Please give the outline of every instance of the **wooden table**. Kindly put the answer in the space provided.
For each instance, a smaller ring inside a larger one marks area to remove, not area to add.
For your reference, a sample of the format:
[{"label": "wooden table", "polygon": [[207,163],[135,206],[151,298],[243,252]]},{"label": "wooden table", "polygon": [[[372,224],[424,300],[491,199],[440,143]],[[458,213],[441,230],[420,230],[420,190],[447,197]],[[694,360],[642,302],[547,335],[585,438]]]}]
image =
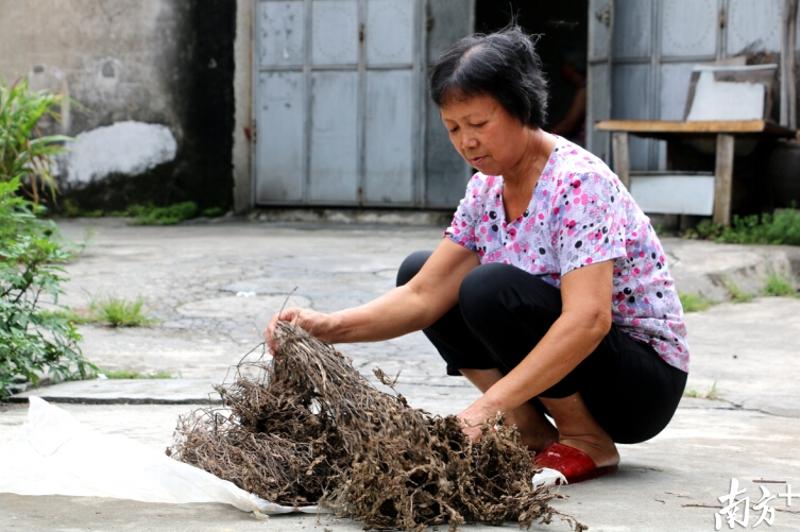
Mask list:
[{"label": "wooden table", "polygon": [[599,121],[595,126],[598,130],[611,132],[614,169],[626,187],[630,188],[631,177],[629,151],[629,135],[660,139],[669,142],[694,138],[716,138],[713,204],[713,222],[727,226],[730,222],[735,138],[770,139],[795,137],[795,130],[785,128],[765,120],[696,121],[622,120]]}]

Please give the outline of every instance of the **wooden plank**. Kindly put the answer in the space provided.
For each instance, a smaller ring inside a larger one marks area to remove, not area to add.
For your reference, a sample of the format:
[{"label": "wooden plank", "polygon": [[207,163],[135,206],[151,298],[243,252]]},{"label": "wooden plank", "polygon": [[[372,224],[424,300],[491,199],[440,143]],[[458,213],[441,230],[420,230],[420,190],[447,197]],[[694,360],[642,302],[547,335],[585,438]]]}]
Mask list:
[{"label": "wooden plank", "polygon": [[714,206],[713,221],[718,224],[725,225],[730,225],[732,186],[732,181],[734,157],[734,136],[729,134],[719,134],[717,137],[715,179],[714,196]]},{"label": "wooden plank", "polygon": [[764,120],[726,121],[672,121],[650,120],[608,120],[598,122],[595,126],[598,130],[607,131],[627,132],[637,134],[668,134],[672,133],[705,134],[731,133],[736,134],[761,134],[790,137],[795,136],[795,131]]},{"label": "wooden plank", "polygon": [[625,187],[629,189],[630,181],[630,171],[629,142],[628,133],[624,132],[612,132],[612,151],[614,170],[617,175]]}]

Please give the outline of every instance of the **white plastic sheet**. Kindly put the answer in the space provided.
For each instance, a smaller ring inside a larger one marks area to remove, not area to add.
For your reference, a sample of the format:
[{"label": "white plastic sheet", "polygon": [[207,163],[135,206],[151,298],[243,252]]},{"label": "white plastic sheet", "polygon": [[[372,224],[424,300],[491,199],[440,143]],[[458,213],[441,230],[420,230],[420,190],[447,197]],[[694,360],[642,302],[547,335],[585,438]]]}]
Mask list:
[{"label": "white plastic sheet", "polygon": [[223,503],[232,505],[241,510],[258,514],[277,514],[298,511],[314,514],[320,510],[316,506],[299,508],[284,506],[267,501],[205,471],[170,458],[163,453],[122,436],[102,434],[80,424],[69,412],[50,404],[38,397],[30,397],[28,419],[8,446],[0,450],[0,492],[28,495],[58,495],[104,497],[160,503]]}]

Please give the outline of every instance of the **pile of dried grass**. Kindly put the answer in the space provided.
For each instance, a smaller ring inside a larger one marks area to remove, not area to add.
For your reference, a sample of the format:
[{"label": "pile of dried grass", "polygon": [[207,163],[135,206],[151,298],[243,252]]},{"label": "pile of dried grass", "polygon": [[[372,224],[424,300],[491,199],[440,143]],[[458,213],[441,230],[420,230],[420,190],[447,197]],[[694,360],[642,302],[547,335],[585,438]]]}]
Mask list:
[{"label": "pile of dried grass", "polygon": [[[537,519],[548,524],[555,514],[566,520],[576,531],[585,528],[571,517],[560,514],[547,503],[557,496],[545,488],[534,489],[530,483],[534,472],[529,453],[514,428],[498,426],[495,430],[486,430],[478,443],[468,443],[455,416],[439,418],[410,407],[402,396],[380,392],[368,383],[337,350],[297,328],[281,322],[277,330],[278,352],[273,361],[262,356],[254,361],[241,361],[234,384],[217,387],[227,411],[201,410],[179,422],[176,444],[170,451],[176,458],[204,469],[270,501],[288,505],[324,504],[338,515],[362,520],[368,527],[416,529],[447,523],[453,528],[464,522],[500,523],[514,520],[527,527]],[[375,373],[384,384],[392,385],[378,369]]]}]

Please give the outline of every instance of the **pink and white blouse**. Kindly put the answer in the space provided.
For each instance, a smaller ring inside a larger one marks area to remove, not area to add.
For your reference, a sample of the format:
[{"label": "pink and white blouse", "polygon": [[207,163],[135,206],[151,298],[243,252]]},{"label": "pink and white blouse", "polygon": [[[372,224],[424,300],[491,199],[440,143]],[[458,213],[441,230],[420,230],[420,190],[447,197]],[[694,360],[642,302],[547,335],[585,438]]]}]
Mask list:
[{"label": "pink and white blouse", "polygon": [[479,255],[481,263],[506,263],[527,271],[559,289],[561,277],[574,269],[606,260],[614,260],[612,314],[613,323],[633,338],[650,344],[667,363],[688,372],[689,355],[682,307],[668,268],[665,252],[649,220],[616,175],[599,158],[568,140],[558,137],[557,144],[543,170],[526,211],[515,220],[507,221],[503,203],[503,177],[476,173],[468,183],[465,197],[461,201],[445,236]]}]

